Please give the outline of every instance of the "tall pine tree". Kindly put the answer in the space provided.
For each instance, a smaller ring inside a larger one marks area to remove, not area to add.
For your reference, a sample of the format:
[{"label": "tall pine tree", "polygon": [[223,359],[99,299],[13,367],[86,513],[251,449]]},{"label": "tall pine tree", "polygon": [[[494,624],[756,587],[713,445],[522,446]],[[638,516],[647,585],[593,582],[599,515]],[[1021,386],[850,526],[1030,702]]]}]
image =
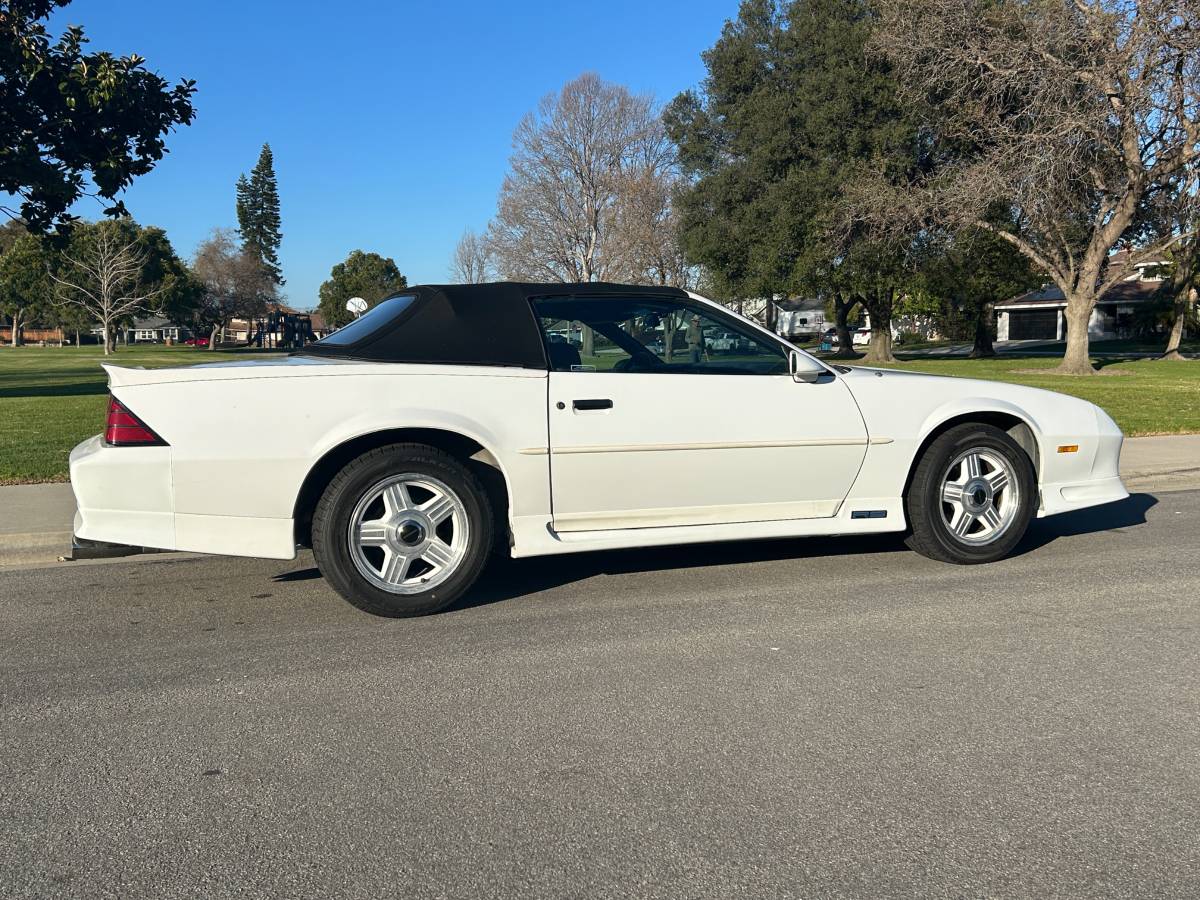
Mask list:
[{"label": "tall pine tree", "polygon": [[245,248],[256,254],[270,272],[277,286],[284,283],[278,257],[278,251],[281,241],[281,224],[279,194],[273,164],[273,155],[269,144],[264,144],[257,163],[248,177],[244,174],[239,177],[236,187],[236,208],[239,232]]}]

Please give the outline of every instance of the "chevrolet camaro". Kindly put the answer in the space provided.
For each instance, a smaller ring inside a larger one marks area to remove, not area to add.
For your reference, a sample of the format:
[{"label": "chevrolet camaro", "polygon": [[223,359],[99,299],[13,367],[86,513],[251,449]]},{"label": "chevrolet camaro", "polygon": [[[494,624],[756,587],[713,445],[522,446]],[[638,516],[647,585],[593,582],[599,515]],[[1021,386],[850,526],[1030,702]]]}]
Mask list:
[{"label": "chevrolet camaro", "polygon": [[1127,497],[1117,471],[1123,436],[1110,417],[1092,403],[1046,391],[1001,383],[827,364],[719,305],[682,290],[605,284],[499,284],[415,287],[383,300],[353,322],[294,355],[155,369],[107,366],[111,394],[105,431],[74,448],[69,465],[77,507],[76,555],[109,555],[146,547],[287,560],[309,546],[325,579],[352,604],[379,615],[408,616],[440,610],[470,589],[495,551],[517,557],[730,540],[904,531],[913,550],[946,563],[988,563],[1012,552],[1032,519]]}]

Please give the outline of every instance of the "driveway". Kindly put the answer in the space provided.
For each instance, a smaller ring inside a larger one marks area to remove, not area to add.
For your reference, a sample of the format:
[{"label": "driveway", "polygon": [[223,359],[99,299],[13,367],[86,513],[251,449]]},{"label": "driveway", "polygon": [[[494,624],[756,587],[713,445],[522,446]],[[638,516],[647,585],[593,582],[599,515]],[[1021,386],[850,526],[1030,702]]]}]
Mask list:
[{"label": "driveway", "polygon": [[427,620],[371,619],[336,599],[304,558],[291,564],[202,558],[80,564],[0,572],[0,895],[7,897],[405,897],[1196,896],[1200,891],[1200,491],[1165,493],[1036,523],[1020,555],[989,567],[952,568],[917,557],[890,538],[795,541],[529,560],[494,571],[468,605]]}]

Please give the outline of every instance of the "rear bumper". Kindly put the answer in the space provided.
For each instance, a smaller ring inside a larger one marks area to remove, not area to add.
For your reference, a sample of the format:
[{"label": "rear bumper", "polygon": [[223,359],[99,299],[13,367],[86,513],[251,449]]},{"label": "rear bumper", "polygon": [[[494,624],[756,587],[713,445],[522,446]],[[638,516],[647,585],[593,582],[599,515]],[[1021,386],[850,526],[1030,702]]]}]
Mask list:
[{"label": "rear bumper", "polygon": [[172,485],[171,447],[107,447],[99,435],[79,444],[70,455],[70,478],[77,505],[74,533],[82,554],[127,555],[145,550],[177,550],[260,558],[293,559],[296,553],[293,519],[289,518],[266,518],[231,515],[204,515],[176,513]]},{"label": "rear bumper", "polygon": [[171,483],[171,459],[169,446],[108,448],[98,434],[81,443],[72,451],[69,462],[71,483],[77,506],[74,535],[85,541],[162,549],[175,549],[175,530]]}]

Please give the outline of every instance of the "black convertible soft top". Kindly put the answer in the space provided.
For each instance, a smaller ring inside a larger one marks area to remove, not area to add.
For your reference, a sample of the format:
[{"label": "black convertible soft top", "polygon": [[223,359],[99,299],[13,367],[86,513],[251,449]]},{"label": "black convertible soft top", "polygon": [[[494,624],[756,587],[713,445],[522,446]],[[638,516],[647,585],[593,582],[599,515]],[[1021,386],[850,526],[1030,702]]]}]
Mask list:
[{"label": "black convertible soft top", "polygon": [[377,361],[438,364],[510,366],[543,369],[548,367],[544,344],[530,301],[538,297],[603,297],[607,296],[686,297],[686,292],[677,288],[624,285],[604,282],[543,284],[510,282],[469,285],[423,285],[409,288],[378,304],[361,319],[300,352],[306,355]]}]

